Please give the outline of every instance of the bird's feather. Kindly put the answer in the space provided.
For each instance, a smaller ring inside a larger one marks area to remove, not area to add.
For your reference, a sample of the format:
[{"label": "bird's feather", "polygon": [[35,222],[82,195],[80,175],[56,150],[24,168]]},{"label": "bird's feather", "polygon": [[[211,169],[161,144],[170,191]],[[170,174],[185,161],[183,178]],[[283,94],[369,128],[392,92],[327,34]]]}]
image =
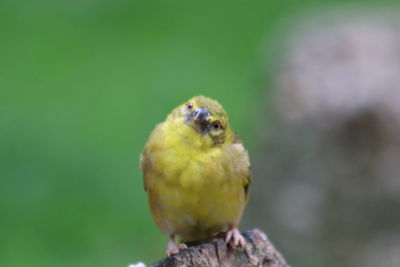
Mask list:
[{"label": "bird's feather", "polygon": [[208,134],[197,132],[196,127],[186,120],[187,112],[184,105],[178,107],[168,116],[166,121],[158,125],[152,132],[141,156],[140,165],[143,173],[144,185],[149,197],[149,202],[153,217],[160,229],[166,234],[179,236],[186,241],[201,241],[211,239],[214,234],[224,230],[228,226],[238,226],[248,198],[248,191],[251,181],[250,163],[248,154],[239,137],[229,126],[227,114],[219,103],[206,97],[196,97],[188,101],[193,103],[193,107],[206,107],[210,114],[210,122],[219,121],[223,128],[214,131],[210,126]]}]

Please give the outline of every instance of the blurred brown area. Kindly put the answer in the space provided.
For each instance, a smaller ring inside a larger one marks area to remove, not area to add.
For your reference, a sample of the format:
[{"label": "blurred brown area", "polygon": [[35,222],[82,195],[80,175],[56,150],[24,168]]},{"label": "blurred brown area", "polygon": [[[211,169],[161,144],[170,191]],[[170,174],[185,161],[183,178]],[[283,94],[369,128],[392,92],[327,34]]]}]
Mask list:
[{"label": "blurred brown area", "polygon": [[254,183],[249,213],[256,225],[265,225],[265,230],[290,262],[296,266],[400,266],[400,24],[396,16],[368,13],[351,16],[338,15],[308,19],[303,23],[299,23],[286,40],[278,70],[274,73],[275,107],[265,111],[269,120],[268,126],[259,136],[261,145],[253,157]]}]

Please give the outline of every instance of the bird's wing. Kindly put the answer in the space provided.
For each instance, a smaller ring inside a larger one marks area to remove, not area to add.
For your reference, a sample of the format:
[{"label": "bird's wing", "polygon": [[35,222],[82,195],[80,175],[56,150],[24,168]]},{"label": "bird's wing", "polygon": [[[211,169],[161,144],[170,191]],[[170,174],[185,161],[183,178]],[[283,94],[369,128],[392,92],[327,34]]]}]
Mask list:
[{"label": "bird's wing", "polygon": [[250,162],[247,150],[245,149],[241,140],[238,134],[234,133],[234,135],[231,146],[230,147],[232,157],[234,168],[239,177],[241,177],[243,181],[243,185],[246,197],[247,199],[249,188],[251,183],[252,177]]},{"label": "bird's wing", "polygon": [[140,167],[142,171],[143,174],[144,190],[147,191],[148,185],[148,179],[149,175],[148,174],[151,169],[152,169],[152,165],[151,154],[153,147],[148,144],[153,144],[152,140],[153,138],[157,138],[157,132],[158,134],[160,128],[162,127],[163,123],[159,123],[152,132],[152,133],[149,138],[149,140],[140,156]]}]

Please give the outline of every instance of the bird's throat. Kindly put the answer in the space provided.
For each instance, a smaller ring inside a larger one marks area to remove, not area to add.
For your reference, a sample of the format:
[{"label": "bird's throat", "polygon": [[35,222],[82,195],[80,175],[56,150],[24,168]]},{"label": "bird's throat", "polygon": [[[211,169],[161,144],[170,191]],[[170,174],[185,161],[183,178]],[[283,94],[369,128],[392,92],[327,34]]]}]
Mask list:
[{"label": "bird's throat", "polygon": [[202,134],[196,127],[199,127],[190,123],[180,121],[170,124],[171,129],[167,129],[166,132],[171,133],[167,136],[168,142],[172,143],[177,147],[185,147],[186,149],[205,150],[212,148],[212,141],[210,137],[206,133]]}]

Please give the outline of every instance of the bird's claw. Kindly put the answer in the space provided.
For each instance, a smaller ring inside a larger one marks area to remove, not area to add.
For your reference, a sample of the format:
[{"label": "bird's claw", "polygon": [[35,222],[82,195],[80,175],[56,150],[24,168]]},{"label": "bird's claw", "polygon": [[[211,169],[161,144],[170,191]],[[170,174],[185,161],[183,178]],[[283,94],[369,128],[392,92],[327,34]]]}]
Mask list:
[{"label": "bird's claw", "polygon": [[227,244],[229,243],[234,246],[236,247],[238,246],[244,249],[246,242],[243,236],[236,227],[233,227],[229,229],[226,234],[225,241]]},{"label": "bird's claw", "polygon": [[181,250],[188,249],[188,246],[186,244],[182,243],[177,246],[174,241],[175,240],[169,240],[167,247],[166,253],[168,257],[170,257],[174,255],[179,253]]},{"label": "bird's claw", "polygon": [[166,253],[168,257],[170,257],[175,254],[179,253],[178,247],[177,246],[173,240],[170,240],[168,243]]},{"label": "bird's claw", "polygon": [[179,243],[178,249],[179,251],[183,250],[188,249],[188,247],[185,243],[181,243],[180,245]]}]

